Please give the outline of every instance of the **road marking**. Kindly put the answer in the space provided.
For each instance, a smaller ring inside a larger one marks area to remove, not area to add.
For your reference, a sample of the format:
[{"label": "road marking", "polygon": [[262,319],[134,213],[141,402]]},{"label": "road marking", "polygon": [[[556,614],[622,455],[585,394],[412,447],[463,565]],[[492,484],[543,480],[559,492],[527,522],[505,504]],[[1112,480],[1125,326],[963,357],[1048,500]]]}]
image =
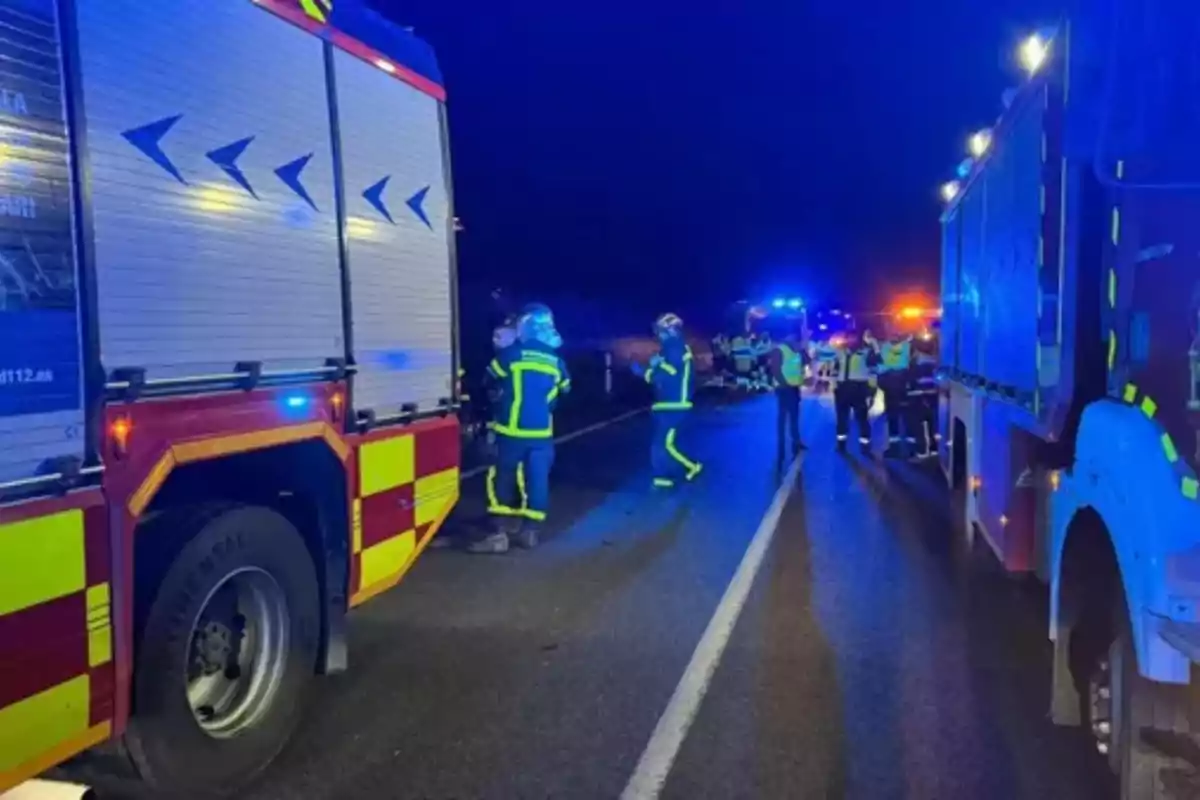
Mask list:
[{"label": "road marking", "polygon": [[794,461],[773,499],[697,646],[628,783],[621,795],[621,800],[653,800],[660,795],[680,749],[706,693],[776,531],[783,509],[796,484],[803,456]]},{"label": "road marking", "polygon": [[[646,412],[649,409],[644,407],[620,414],[614,417],[585,427],[554,439],[555,444],[563,444],[588,434],[619,423],[625,420]],[[460,480],[464,481],[483,474],[487,471],[488,466],[484,465],[472,469],[462,473]]]}]

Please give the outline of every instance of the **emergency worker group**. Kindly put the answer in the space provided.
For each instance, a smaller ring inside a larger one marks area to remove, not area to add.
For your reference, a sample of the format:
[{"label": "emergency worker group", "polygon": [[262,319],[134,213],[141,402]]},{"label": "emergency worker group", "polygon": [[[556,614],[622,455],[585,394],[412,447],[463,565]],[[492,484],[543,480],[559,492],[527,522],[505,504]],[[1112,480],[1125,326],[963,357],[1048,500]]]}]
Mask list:
[{"label": "emergency worker group", "polygon": [[[899,336],[880,343],[869,331],[850,335],[827,355],[792,330],[775,342],[736,337],[713,342],[717,370],[732,367],[756,388],[773,389],[777,400],[777,438],[781,457],[789,448],[794,455],[807,448],[801,437],[800,419],[804,387],[826,382],[832,389],[836,414],[836,441],[839,452],[848,449],[852,421],[860,449],[870,454],[872,438],[869,412],[877,393],[883,393],[888,439],[885,457],[924,459],[936,453],[937,388],[932,343]],[[485,478],[489,523],[486,534],[465,544],[468,552],[492,554],[537,547],[550,510],[550,478],[554,460],[554,415],[560,399],[571,391],[571,376],[559,351],[563,343],[550,308],[532,303],[493,330],[493,356],[486,370],[486,434],[490,461]],[[698,479],[705,466],[686,451],[686,422],[692,410],[696,383],[695,357],[684,337],[684,320],[670,312],[657,318],[652,326],[660,348],[646,363],[634,362],[630,368],[653,390],[653,430],[649,450],[652,489],[667,491]]]},{"label": "emergency worker group", "polygon": [[[571,391],[571,377],[559,350],[563,343],[549,307],[532,303],[493,331],[493,357],[487,368],[486,390],[488,403],[487,437],[491,456],[485,479],[490,522],[487,534],[466,544],[471,553],[500,554],[515,546],[527,550],[537,547],[549,511],[551,470],[554,462],[554,414],[560,398]],[[654,427],[650,449],[653,488],[664,491],[698,479],[704,465],[687,454],[682,443],[684,424],[693,406],[695,383],[694,354],[683,338],[683,321],[676,314],[664,314],[655,321],[654,328],[660,350],[647,364],[633,363],[633,371],[652,387]]]}]

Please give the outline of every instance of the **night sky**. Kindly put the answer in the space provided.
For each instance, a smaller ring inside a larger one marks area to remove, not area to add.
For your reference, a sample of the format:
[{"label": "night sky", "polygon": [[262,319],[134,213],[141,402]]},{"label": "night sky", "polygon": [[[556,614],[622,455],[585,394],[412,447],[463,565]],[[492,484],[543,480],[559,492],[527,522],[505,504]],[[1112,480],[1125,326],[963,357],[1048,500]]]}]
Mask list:
[{"label": "night sky", "polygon": [[893,291],[937,287],[937,185],[952,175],[970,131],[995,121],[1004,89],[1020,81],[1012,50],[1025,33],[1054,21],[1055,0],[911,0],[709,0],[684,13],[680,3],[622,0],[590,4],[543,0],[479,3],[456,0],[377,0],[380,10],[414,29],[436,47],[448,86],[457,205],[468,230],[460,236],[460,274],[465,287],[496,284],[527,296],[577,294],[623,312],[649,315],[668,308],[705,318],[740,297],[759,298],[783,291],[818,302],[879,308]]}]

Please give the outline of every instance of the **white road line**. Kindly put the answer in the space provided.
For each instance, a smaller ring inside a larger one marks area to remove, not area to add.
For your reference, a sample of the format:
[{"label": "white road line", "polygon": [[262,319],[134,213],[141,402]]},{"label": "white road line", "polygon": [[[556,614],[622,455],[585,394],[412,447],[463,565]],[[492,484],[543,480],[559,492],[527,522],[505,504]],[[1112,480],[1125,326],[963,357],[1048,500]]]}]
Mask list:
[{"label": "white road line", "polygon": [[[588,434],[619,423],[625,420],[646,412],[649,408],[639,408],[593,424],[554,439],[555,444],[563,444]],[[459,481],[464,481],[483,474],[487,471],[488,466],[480,466],[462,473]]]},{"label": "white road line", "polygon": [[782,511],[796,483],[803,457],[795,459],[751,541],[739,566],[719,603],[645,749],[633,774],[621,795],[621,800],[653,800],[660,795],[680,749],[693,722],[721,659],[776,530]]}]

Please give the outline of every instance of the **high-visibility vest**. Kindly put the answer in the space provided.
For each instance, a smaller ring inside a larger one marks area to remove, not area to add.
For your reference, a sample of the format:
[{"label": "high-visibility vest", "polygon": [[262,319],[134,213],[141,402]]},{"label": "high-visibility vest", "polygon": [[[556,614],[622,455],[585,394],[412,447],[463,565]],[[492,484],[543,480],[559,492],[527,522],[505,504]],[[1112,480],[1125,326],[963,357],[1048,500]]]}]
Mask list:
[{"label": "high-visibility vest", "polygon": [[781,371],[785,382],[790,386],[802,386],[804,376],[803,359],[800,353],[794,350],[788,344],[781,344],[777,347],[781,355]]},{"label": "high-visibility vest", "polygon": [[885,343],[881,349],[881,372],[896,372],[908,370],[910,361],[910,343],[906,341],[897,343]]},{"label": "high-visibility vest", "polygon": [[868,382],[872,376],[867,359],[867,351],[863,349],[851,351],[842,350],[839,354],[837,379],[844,381]]}]

